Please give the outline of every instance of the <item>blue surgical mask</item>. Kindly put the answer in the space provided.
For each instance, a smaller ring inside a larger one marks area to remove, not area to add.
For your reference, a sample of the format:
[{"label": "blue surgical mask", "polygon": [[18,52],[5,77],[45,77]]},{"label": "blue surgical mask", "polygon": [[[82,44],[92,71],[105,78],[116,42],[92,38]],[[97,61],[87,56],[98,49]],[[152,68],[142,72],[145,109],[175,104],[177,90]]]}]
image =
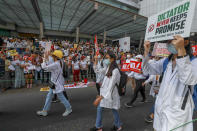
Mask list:
[{"label": "blue surgical mask", "polygon": [[173,54],[178,54],[178,53],[174,45],[172,44],[168,44],[167,48],[168,46],[168,51],[172,53]]},{"label": "blue surgical mask", "polygon": [[107,66],[111,63],[109,59],[105,59],[104,62]]}]

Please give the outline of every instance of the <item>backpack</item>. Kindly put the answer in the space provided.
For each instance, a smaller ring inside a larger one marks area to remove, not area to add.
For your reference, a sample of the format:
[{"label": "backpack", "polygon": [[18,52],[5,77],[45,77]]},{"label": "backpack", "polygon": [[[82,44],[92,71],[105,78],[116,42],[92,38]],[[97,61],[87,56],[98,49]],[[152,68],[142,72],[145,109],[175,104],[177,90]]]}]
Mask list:
[{"label": "backpack", "polygon": [[[126,73],[119,70],[121,77],[120,76],[120,81],[119,86],[116,82],[116,86],[118,90],[119,96],[124,96],[126,93],[126,87],[128,76],[125,74]],[[118,69],[119,69],[119,68],[118,67]]]},{"label": "backpack", "polygon": [[[192,95],[195,107],[196,108],[193,110],[197,110],[197,84],[196,86],[195,84],[194,89],[193,95]],[[167,57],[164,61],[163,66],[163,74],[165,72],[168,64],[169,63],[169,59]],[[183,110],[185,108],[185,104],[186,104],[189,92],[187,92],[184,99],[182,107]],[[190,60],[191,61],[195,59],[195,57],[191,57]],[[188,91],[190,90],[191,92],[191,86],[188,86],[189,90]]]}]

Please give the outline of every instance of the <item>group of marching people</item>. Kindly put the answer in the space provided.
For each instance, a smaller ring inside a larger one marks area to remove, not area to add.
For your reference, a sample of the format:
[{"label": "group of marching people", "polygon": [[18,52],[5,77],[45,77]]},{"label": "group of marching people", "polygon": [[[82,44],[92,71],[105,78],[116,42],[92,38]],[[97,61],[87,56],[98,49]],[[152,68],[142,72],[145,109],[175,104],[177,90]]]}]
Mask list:
[{"label": "group of marching people", "polygon": [[[197,83],[197,74],[196,70],[197,66],[197,59],[192,56],[189,42],[180,36],[174,36],[174,38],[168,46],[168,49],[171,54],[168,58],[163,58],[155,57],[154,59],[150,59],[150,42],[146,41],[144,44],[144,54],[133,57],[131,53],[127,53],[127,59],[123,59],[128,63],[132,60],[142,62],[142,68],[140,72],[129,72],[123,73],[120,69],[122,65],[122,61],[118,61],[123,58],[121,58],[111,50],[105,51],[100,50],[99,54],[95,55],[94,58],[93,69],[96,75],[96,87],[98,94],[93,104],[97,107],[97,113],[95,125],[90,131],[103,131],[102,116],[103,109],[106,108],[111,109],[114,117],[114,124],[110,131],[119,131],[123,130],[123,124],[119,117],[120,101],[120,90],[119,86],[121,78],[125,73],[128,77],[128,81],[131,81],[134,93],[130,101],[124,104],[127,108],[133,107],[139,92],[142,94],[142,103],[146,102],[145,87],[148,83],[152,81],[150,93],[156,99],[149,115],[147,116],[146,121],[150,122],[153,121],[153,126],[156,131],[169,131],[185,123],[192,121],[194,106],[194,102],[192,96],[195,88],[194,87]],[[43,58],[41,65],[42,69],[51,72],[51,79],[52,85],[48,94],[47,95],[44,107],[41,111],[37,111],[37,115],[43,116],[47,116],[49,112],[54,93],[58,98],[65,107],[65,112],[61,115],[66,116],[72,113],[72,107],[64,90],[64,81],[65,83],[63,65],[64,67],[63,57],[64,55],[62,50],[54,50],[53,53],[45,52]],[[177,131],[193,131],[193,124],[190,123],[178,128]],[[73,60],[73,70],[74,74],[78,74],[77,70],[78,68],[76,62],[78,60]],[[28,65],[28,59],[23,63]],[[89,68],[83,64],[84,69]],[[121,92],[125,92],[124,88],[122,88]],[[78,80],[78,76],[74,79]],[[30,71],[26,70],[27,74]],[[73,59],[77,59],[74,56]]]},{"label": "group of marching people", "polygon": [[[175,129],[178,131],[192,131],[193,129],[192,117],[193,117],[194,106],[195,99],[192,98],[193,93],[196,91],[197,79],[197,74],[196,70],[197,66],[197,59],[192,55],[191,46],[188,40],[184,40],[181,36],[174,36],[174,39],[168,45],[168,49],[171,54],[168,58],[161,58],[157,57],[153,60],[150,59],[150,42],[146,41],[144,44],[144,56],[139,55],[135,57],[138,61],[142,61],[142,73],[127,72],[128,77],[134,79],[133,85],[135,86],[134,90],[134,94],[130,102],[124,104],[127,107],[133,107],[133,104],[136,99],[139,91],[143,98],[141,102],[146,102],[145,89],[144,90],[145,85],[152,81],[150,93],[153,97],[156,97],[156,100],[146,121],[153,121],[153,128],[157,131],[167,131]],[[97,114],[95,127],[90,129],[90,131],[103,131],[102,118],[102,112],[103,108],[113,109],[112,110],[114,117],[114,125],[111,130],[114,131],[118,131],[122,130],[122,123],[119,116],[118,111],[120,107],[120,97],[117,88],[116,84],[120,82],[121,75],[117,65],[115,57],[110,51],[104,58],[103,62],[99,59],[103,58],[103,54],[99,55],[96,59],[94,68],[97,75],[97,81],[96,85],[99,95],[94,103],[97,107]],[[132,59],[129,53],[128,56],[129,61]]]}]

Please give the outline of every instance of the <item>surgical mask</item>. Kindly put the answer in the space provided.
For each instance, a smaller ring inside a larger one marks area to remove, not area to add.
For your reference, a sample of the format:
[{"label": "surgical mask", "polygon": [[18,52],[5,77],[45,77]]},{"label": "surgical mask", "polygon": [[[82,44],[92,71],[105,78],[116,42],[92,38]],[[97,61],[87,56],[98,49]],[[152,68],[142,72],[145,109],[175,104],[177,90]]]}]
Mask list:
[{"label": "surgical mask", "polygon": [[109,59],[105,59],[104,62],[107,66],[111,63]]},{"label": "surgical mask", "polygon": [[127,55],[127,58],[130,58],[130,55]]},{"label": "surgical mask", "polygon": [[173,44],[168,44],[167,48],[169,49],[167,50],[173,54],[178,54],[177,50],[176,49]]}]

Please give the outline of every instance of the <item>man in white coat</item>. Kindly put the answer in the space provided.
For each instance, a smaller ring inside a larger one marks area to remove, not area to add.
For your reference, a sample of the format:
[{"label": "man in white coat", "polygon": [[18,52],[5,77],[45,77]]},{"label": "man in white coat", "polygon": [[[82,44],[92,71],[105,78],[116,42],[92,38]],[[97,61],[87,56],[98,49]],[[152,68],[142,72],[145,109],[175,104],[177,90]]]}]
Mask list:
[{"label": "man in white coat", "polygon": [[[158,95],[156,99],[155,105],[154,128],[157,131],[169,131],[185,123],[192,121],[192,118],[194,107],[193,99],[192,98],[193,86],[197,84],[197,76],[193,73],[196,71],[197,63],[197,58],[191,61],[187,52],[185,48],[186,44],[181,36],[175,36],[173,41],[168,45],[168,49],[173,55],[172,60],[170,60],[164,73],[163,78]],[[161,75],[163,72],[165,58],[150,64],[149,61],[150,42],[145,42],[144,46],[145,50],[144,55],[145,59],[143,61],[143,71],[148,73],[152,75]],[[193,122],[183,126],[175,130],[177,131],[193,131]]]}]

